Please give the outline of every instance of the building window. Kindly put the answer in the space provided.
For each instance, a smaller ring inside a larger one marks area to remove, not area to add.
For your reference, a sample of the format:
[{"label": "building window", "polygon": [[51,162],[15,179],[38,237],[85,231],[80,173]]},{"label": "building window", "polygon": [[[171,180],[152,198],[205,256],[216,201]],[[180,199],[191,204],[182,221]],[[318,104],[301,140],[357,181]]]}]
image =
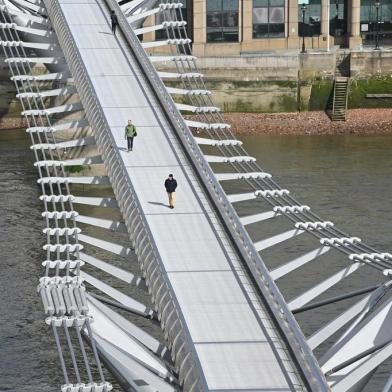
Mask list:
[{"label": "building window", "polygon": [[207,42],[238,42],[239,37],[238,26],[238,20],[239,0],[207,0]]},{"label": "building window", "polygon": [[391,45],[392,41],[392,5],[390,1],[380,1],[380,5],[377,24],[377,13],[375,5],[375,0],[362,0],[361,4],[360,21],[361,33],[364,45],[374,45],[375,38],[378,30],[380,45]]},{"label": "building window", "polygon": [[303,16],[301,6],[301,1],[299,1],[298,6],[299,33],[300,37],[304,36],[309,37],[316,36],[320,35],[321,27],[320,20],[321,22],[321,0],[310,0],[306,7],[305,15],[305,19],[303,22]]},{"label": "building window", "polygon": [[347,27],[347,0],[330,0],[330,34],[335,37],[342,36],[346,34],[347,30],[346,25]]},{"label": "building window", "polygon": [[253,0],[253,38],[277,38],[285,36],[285,26],[284,22],[285,12],[285,0]]}]

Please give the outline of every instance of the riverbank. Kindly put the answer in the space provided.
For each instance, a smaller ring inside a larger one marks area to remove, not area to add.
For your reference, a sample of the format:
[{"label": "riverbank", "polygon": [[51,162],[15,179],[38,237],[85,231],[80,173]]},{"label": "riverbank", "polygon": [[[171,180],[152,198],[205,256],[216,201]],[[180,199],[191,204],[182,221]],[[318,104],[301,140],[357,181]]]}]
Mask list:
[{"label": "riverbank", "polygon": [[27,126],[27,124],[24,118],[20,117],[9,117],[5,118],[1,118],[0,121],[0,130],[20,129],[28,127]]},{"label": "riverbank", "polygon": [[392,134],[392,109],[350,109],[348,113],[346,122],[332,122],[325,112],[319,111],[296,113],[265,114],[253,113],[228,113],[224,114],[225,121],[231,124],[233,132],[239,135],[243,134],[291,135],[327,135],[350,134],[370,135],[381,134]]},{"label": "riverbank", "polygon": [[[368,135],[385,134],[392,134],[392,109],[349,109],[346,122],[332,122],[324,111],[315,111],[296,113],[280,113],[274,114],[252,113],[224,113],[223,116],[226,122],[230,124],[234,133],[240,135],[327,135],[350,134]],[[0,129],[6,129],[27,128],[23,118],[4,118],[0,120]],[[197,116],[186,116],[187,118],[197,120]]]}]

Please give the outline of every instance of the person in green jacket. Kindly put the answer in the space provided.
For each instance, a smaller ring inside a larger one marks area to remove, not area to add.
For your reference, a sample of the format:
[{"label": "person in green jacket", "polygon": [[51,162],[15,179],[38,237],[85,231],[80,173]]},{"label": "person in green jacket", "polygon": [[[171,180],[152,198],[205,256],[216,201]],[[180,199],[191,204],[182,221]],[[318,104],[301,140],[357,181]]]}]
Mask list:
[{"label": "person in green jacket", "polygon": [[133,123],[132,125],[132,120],[128,120],[128,123],[126,127],[125,128],[125,138],[127,141],[128,148],[127,150],[128,152],[133,150],[133,141],[135,136],[136,138],[137,134],[136,127]]}]

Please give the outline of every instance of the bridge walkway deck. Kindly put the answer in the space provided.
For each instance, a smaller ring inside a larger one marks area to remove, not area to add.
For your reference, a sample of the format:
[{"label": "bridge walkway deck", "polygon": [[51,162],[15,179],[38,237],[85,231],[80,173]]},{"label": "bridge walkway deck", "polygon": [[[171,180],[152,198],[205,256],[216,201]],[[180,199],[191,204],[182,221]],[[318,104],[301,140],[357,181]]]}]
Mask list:
[{"label": "bridge walkway deck", "polygon": [[[269,314],[258,297],[224,228],[210,204],[193,168],[185,155],[158,102],[146,81],[119,30],[114,37],[110,29],[108,9],[101,0],[58,0],[108,123],[119,153],[127,169],[127,173],[135,189],[164,266],[166,278],[175,294],[197,356],[207,391],[284,391],[303,390],[302,383],[283,342],[278,335]],[[168,208],[163,182],[169,173],[173,173],[178,182],[177,204],[174,210]],[[124,135],[124,127],[128,119],[132,119],[137,128],[138,135],[135,139],[134,151],[127,153]]]}]

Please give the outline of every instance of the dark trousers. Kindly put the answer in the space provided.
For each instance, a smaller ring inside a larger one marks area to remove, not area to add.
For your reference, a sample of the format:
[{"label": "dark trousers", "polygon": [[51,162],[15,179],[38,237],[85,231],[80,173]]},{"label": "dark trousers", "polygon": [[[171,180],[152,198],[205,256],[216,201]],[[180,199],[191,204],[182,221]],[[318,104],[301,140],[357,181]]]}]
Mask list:
[{"label": "dark trousers", "polygon": [[117,23],[113,23],[112,21],[112,31],[114,35],[116,32]]},{"label": "dark trousers", "polygon": [[127,137],[128,150],[129,149],[131,149],[132,151],[133,147],[133,143],[134,137]]}]

